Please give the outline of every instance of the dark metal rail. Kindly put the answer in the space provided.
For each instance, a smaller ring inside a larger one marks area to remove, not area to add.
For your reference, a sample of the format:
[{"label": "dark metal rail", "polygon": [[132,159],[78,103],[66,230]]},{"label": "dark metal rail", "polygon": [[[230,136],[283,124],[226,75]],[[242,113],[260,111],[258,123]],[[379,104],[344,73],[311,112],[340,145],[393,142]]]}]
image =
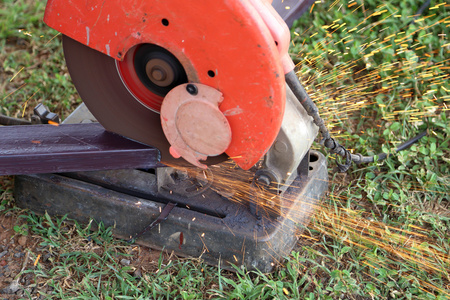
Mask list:
[{"label": "dark metal rail", "polygon": [[153,168],[161,165],[159,150],[128,139],[119,135],[108,132],[98,123],[87,123],[89,124],[45,125],[36,125],[8,126],[0,127],[0,175],[10,175],[83,171],[140,168]]}]

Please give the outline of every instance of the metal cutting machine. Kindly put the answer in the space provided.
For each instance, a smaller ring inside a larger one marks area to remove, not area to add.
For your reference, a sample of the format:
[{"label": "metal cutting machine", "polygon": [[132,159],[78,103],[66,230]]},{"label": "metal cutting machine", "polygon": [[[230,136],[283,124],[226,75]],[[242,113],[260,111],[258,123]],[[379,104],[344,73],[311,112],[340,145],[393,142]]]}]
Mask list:
[{"label": "metal cutting machine", "polygon": [[[44,22],[62,33],[65,58],[73,82],[90,113],[81,118],[82,124],[34,125],[34,130],[9,127],[4,136],[10,137],[10,153],[17,153],[27,141],[33,140],[31,154],[11,156],[8,161],[0,161],[0,173],[28,174],[45,173],[40,175],[18,176],[16,180],[16,199],[19,204],[37,212],[64,215],[86,222],[92,219],[115,227],[116,235],[153,247],[173,251],[182,255],[201,256],[210,263],[237,264],[268,271],[291,250],[296,241],[299,228],[307,224],[316,204],[327,188],[327,169],[323,154],[309,150],[321,126],[304,104],[303,92],[289,83],[289,78],[295,78],[294,65],[288,53],[290,33],[286,24],[267,0],[190,1],[168,0],[108,0],[48,0]],[[99,123],[85,123],[93,118]]]}]

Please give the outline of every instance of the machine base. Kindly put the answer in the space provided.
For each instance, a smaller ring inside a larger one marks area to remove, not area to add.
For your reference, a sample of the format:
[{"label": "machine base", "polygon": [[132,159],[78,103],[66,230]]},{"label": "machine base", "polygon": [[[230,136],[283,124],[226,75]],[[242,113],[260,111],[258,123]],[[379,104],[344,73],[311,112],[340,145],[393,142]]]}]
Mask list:
[{"label": "machine base", "polygon": [[238,266],[243,265],[250,269],[258,269],[264,272],[270,272],[276,264],[289,254],[296,242],[300,225],[307,225],[313,212],[327,189],[327,169],[325,157],[319,152],[311,151],[308,178],[297,177],[283,195],[282,212],[278,218],[264,217],[259,220],[249,212],[248,204],[231,201],[208,188],[189,197],[182,197],[169,193],[162,195],[158,191],[156,175],[148,171],[132,170],[123,170],[17,176],[15,182],[15,197],[17,205],[23,208],[27,208],[39,214],[64,215],[81,223],[87,223],[92,219],[107,226],[114,226],[114,235],[128,240],[158,217],[165,204],[176,201],[177,205],[171,212],[166,220],[137,239],[136,243],[153,248],[171,251],[180,256],[200,257],[207,263],[216,265],[220,262],[221,267],[231,269],[231,263]]}]

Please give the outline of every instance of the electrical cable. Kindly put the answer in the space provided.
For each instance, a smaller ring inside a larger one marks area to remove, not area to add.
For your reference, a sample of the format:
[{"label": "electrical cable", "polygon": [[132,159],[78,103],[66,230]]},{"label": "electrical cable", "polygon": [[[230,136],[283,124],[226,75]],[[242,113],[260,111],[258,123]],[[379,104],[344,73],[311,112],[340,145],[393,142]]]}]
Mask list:
[{"label": "electrical cable", "polygon": [[426,0],[417,11],[415,15],[414,16],[413,20],[412,20],[407,24],[409,25],[415,23],[415,22],[421,14],[422,15],[426,8],[430,5],[431,1],[432,0]]},{"label": "electrical cable", "polygon": [[[320,143],[330,150],[330,152],[345,158],[345,163],[343,164],[337,162],[338,172],[342,173],[347,171],[351,167],[351,162],[355,162],[357,164],[374,162],[376,156],[364,156],[358,153],[354,154],[350,153],[346,148],[338,143],[331,135],[323,120],[320,116],[317,107],[305,90],[299,80],[294,70],[285,75],[286,82],[296,97],[308,114],[308,115],[312,117],[314,122],[318,127],[323,139]],[[409,147],[427,134],[427,130],[420,133],[420,134],[397,147],[396,153]],[[388,157],[387,153],[381,153],[377,155],[379,161]]]}]

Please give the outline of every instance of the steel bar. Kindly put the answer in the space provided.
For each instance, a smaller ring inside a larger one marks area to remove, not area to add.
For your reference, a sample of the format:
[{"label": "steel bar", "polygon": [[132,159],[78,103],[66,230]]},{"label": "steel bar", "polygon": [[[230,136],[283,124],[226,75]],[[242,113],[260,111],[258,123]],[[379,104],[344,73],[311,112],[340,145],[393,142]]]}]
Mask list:
[{"label": "steel bar", "polygon": [[0,147],[0,175],[10,175],[83,171],[140,168],[153,168],[159,166],[160,155],[159,150],[128,139],[119,135],[108,132],[98,123],[90,123],[86,124],[71,124],[55,126],[51,125],[10,126],[0,127],[1,142]]}]

